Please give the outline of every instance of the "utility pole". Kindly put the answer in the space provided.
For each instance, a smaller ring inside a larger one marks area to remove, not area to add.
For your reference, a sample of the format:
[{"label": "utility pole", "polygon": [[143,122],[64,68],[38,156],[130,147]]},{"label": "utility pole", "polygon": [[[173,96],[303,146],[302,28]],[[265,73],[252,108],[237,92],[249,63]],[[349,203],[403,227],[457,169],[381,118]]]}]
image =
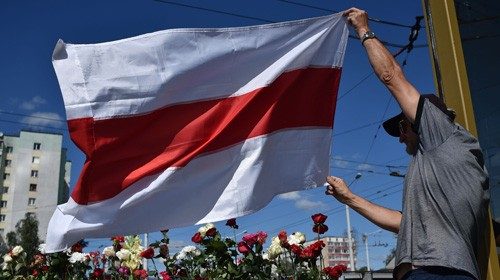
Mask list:
[{"label": "utility pole", "polygon": [[[143,269],[149,272],[148,267],[148,260],[147,258],[143,258]],[[148,246],[148,233],[144,233],[144,248],[147,248]]]},{"label": "utility pole", "polygon": [[[354,257],[353,252],[353,244],[352,239],[351,228],[349,210],[349,206],[345,205],[346,214],[347,228],[348,241],[349,249],[349,255],[350,267],[351,271],[355,271]],[[363,175],[361,173],[357,173],[355,177],[351,183],[347,186],[349,187],[357,180]]]},{"label": "utility pole", "polygon": [[364,244],[365,244],[366,257],[367,267],[367,271],[371,271],[370,263],[369,258],[368,241],[368,236],[374,234],[381,232],[380,228],[379,230],[375,231],[371,233],[366,234],[366,233],[362,236]]}]

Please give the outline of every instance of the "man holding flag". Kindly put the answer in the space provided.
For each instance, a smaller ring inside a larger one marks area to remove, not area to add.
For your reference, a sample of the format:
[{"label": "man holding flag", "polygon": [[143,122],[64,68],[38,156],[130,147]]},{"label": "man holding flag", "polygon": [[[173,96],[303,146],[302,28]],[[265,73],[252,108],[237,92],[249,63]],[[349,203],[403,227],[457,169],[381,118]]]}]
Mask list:
[{"label": "man holding flag", "polygon": [[326,192],[353,209],[380,227],[399,234],[396,250],[396,267],[394,273],[396,279],[480,279],[480,271],[477,261],[479,249],[485,240],[485,230],[488,215],[489,199],[489,182],[482,152],[478,142],[472,135],[454,121],[455,114],[436,95],[421,95],[406,79],[398,63],[370,29],[366,12],[352,7],[343,14],[357,32],[367,52],[369,60],[376,74],[389,90],[401,107],[402,113],[384,122],[384,128],[392,136],[399,137],[399,141],[405,144],[407,153],[413,157],[405,177],[402,212],[388,209],[370,202],[352,193],[341,178],[331,176],[327,178],[328,186]]}]

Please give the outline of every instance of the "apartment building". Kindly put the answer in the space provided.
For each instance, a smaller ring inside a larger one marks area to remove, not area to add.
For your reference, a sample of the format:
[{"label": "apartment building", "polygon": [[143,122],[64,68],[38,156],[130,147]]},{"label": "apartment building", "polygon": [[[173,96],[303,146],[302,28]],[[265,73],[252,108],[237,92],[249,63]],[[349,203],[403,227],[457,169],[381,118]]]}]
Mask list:
[{"label": "apartment building", "polygon": [[48,223],[57,205],[68,201],[71,164],[66,157],[66,149],[62,147],[63,138],[61,134],[34,132],[22,130],[18,135],[0,135],[0,233],[5,237],[6,232],[15,231],[15,226],[18,221],[24,218],[26,213],[37,216],[39,224],[38,230],[40,239],[45,240]]},{"label": "apartment building", "polygon": [[[343,237],[325,236],[320,239],[326,244],[322,251],[322,255],[323,267],[333,266],[342,264],[348,267],[348,270],[351,270],[350,264],[349,253],[349,240],[347,237]],[[353,247],[353,253],[354,263],[355,265],[357,260],[356,256],[357,254],[356,245],[354,240],[352,237]],[[315,242],[317,240],[313,240],[305,243],[306,246],[310,244]]]}]

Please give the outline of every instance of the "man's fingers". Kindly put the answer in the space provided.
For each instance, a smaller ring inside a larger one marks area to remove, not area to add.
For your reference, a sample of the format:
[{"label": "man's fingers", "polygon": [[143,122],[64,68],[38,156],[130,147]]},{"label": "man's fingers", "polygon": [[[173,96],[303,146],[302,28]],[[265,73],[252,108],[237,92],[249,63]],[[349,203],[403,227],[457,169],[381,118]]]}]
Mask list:
[{"label": "man's fingers", "polygon": [[329,176],[327,177],[327,181],[329,184],[333,184],[341,180],[340,178],[333,176]]},{"label": "man's fingers", "polygon": [[347,16],[351,13],[358,10],[358,9],[353,7],[349,9],[344,11],[343,14],[343,16]]}]

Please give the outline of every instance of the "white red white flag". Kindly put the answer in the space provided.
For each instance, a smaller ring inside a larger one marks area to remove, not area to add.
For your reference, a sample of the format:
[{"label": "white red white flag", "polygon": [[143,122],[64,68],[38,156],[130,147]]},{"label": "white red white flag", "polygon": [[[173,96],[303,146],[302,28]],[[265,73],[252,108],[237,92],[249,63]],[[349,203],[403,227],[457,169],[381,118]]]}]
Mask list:
[{"label": "white red white flag", "polygon": [[265,206],[277,194],[323,185],[329,170],[329,154],[337,92],[348,34],[345,21],[340,14],[316,18],[248,27],[212,29],[174,29],[106,43],[79,45],[58,42],[53,55],[53,62],[63,96],[71,139],[86,154],[86,162],[68,202],[58,206],[50,222],[46,240],[48,252],[61,250],[84,238],[108,237],[119,234],[134,234],[227,219],[251,213]]}]

